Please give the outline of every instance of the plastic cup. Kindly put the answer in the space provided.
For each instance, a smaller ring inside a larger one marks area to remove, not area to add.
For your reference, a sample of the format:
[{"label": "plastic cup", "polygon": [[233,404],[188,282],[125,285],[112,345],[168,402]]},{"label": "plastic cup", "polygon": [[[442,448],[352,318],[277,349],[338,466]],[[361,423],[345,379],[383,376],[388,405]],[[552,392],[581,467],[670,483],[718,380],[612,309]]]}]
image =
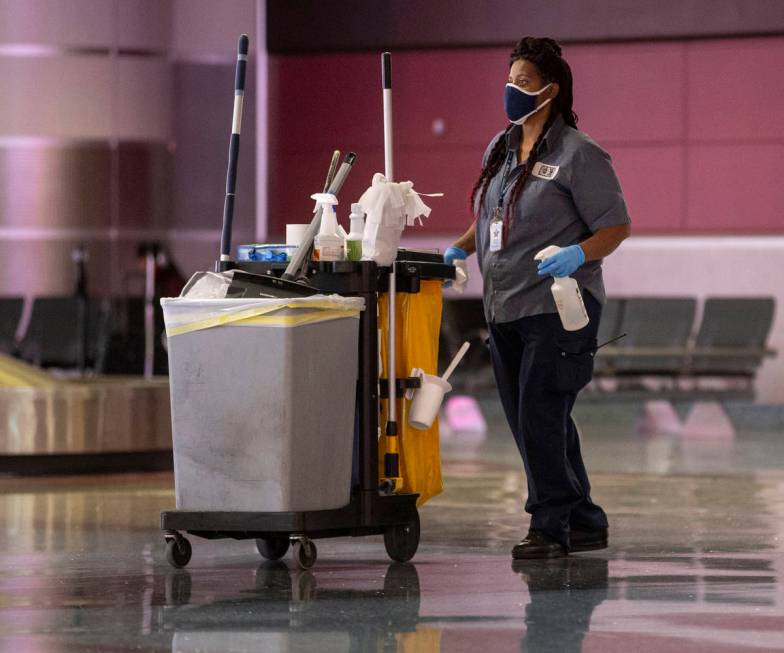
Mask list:
[{"label": "plastic cup", "polygon": [[303,239],[309,225],[310,224],[286,224],[286,245],[299,246]]},{"label": "plastic cup", "polygon": [[440,377],[423,373],[420,374],[421,382],[421,387],[415,390],[408,417],[408,422],[411,427],[421,430],[426,430],[431,427],[439,411],[445,394],[452,390],[452,386]]}]

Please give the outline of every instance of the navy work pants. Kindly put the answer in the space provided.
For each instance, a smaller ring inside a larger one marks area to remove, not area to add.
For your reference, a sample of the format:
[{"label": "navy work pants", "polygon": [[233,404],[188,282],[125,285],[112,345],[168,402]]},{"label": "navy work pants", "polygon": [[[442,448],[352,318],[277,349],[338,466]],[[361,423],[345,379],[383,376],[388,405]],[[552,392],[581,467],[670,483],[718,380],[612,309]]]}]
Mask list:
[{"label": "navy work pants", "polygon": [[543,531],[569,548],[569,528],[584,530],[606,529],[608,525],[605,512],[591,500],[589,481],[582,458],[578,432],[570,415],[579,390],[591,380],[601,306],[587,291],[583,295],[590,323],[579,331],[569,332],[564,329],[557,314],[544,314],[526,317],[507,323],[489,324],[491,358],[503,408],[522,457],[527,478],[528,494],[525,510],[532,515],[531,528]]}]

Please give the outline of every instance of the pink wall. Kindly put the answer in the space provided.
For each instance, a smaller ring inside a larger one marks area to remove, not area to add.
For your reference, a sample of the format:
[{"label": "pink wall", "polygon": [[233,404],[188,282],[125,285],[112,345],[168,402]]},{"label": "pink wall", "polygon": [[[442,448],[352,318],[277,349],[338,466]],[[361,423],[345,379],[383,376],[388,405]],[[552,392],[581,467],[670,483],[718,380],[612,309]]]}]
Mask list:
[{"label": "pink wall", "polygon": [[[569,46],[564,49],[575,76],[575,108],[580,117],[580,126],[612,154],[627,198],[636,233],[784,233],[784,194],[780,180],[784,146],[784,79],[780,73],[784,60],[784,38],[726,40]],[[313,207],[307,195],[321,189],[332,149],[356,150],[359,159],[342,195],[345,203],[357,197],[369,184],[373,171],[383,171],[379,54],[269,56],[270,234],[280,235],[286,222],[302,222]],[[434,210],[424,230],[433,234],[461,231],[470,221],[466,197],[478,173],[480,158],[487,142],[505,123],[501,100],[507,72],[507,49],[393,52],[396,177],[413,180],[421,192],[444,191],[447,197],[430,201]],[[433,128],[436,121],[443,123],[442,131]]]}]

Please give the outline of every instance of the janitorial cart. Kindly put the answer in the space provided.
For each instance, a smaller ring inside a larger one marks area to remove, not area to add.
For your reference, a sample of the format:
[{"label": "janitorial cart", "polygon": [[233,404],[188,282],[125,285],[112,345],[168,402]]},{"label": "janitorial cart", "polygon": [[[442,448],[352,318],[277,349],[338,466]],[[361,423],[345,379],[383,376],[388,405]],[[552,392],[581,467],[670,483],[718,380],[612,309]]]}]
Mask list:
[{"label": "janitorial cart", "polygon": [[[292,545],[297,563],[305,569],[316,563],[315,539],[383,534],[387,553],[396,562],[413,558],[421,536],[416,494],[406,482],[400,441],[406,427],[398,423],[399,406],[406,410],[404,396],[419,387],[420,377],[409,373],[407,334],[398,328],[421,294],[434,296],[427,332],[417,337],[429,347],[429,367],[435,367],[442,281],[455,278],[454,267],[444,264],[441,254],[398,249],[388,265],[372,260],[312,260],[311,244],[320,224],[320,208],[291,260],[234,260],[231,254],[231,232],[242,98],[248,44],[245,36],[240,38],[221,253],[215,272],[196,274],[180,298],[164,300],[169,344],[177,508],[160,514],[170,564],[185,567],[193,553],[187,534],[209,539],[255,539],[259,554],[268,559],[281,559]],[[391,82],[389,54],[382,57],[385,114],[386,178],[392,180],[391,141]],[[336,196],[356,156],[350,152],[339,167],[334,156],[323,191]],[[380,333],[381,321],[388,325],[384,338]]]}]

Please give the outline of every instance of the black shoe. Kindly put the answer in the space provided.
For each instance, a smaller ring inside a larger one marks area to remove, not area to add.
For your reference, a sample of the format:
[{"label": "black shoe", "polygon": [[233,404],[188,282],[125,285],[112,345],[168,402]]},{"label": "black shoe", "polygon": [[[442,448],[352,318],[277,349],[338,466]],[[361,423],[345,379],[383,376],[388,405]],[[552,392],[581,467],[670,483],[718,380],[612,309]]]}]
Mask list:
[{"label": "black shoe", "polygon": [[608,529],[592,530],[570,529],[570,542],[571,552],[583,552],[604,549],[608,547]]},{"label": "black shoe", "polygon": [[512,548],[512,558],[518,559],[560,558],[566,556],[567,552],[563,545],[540,531],[531,529],[523,540]]}]

